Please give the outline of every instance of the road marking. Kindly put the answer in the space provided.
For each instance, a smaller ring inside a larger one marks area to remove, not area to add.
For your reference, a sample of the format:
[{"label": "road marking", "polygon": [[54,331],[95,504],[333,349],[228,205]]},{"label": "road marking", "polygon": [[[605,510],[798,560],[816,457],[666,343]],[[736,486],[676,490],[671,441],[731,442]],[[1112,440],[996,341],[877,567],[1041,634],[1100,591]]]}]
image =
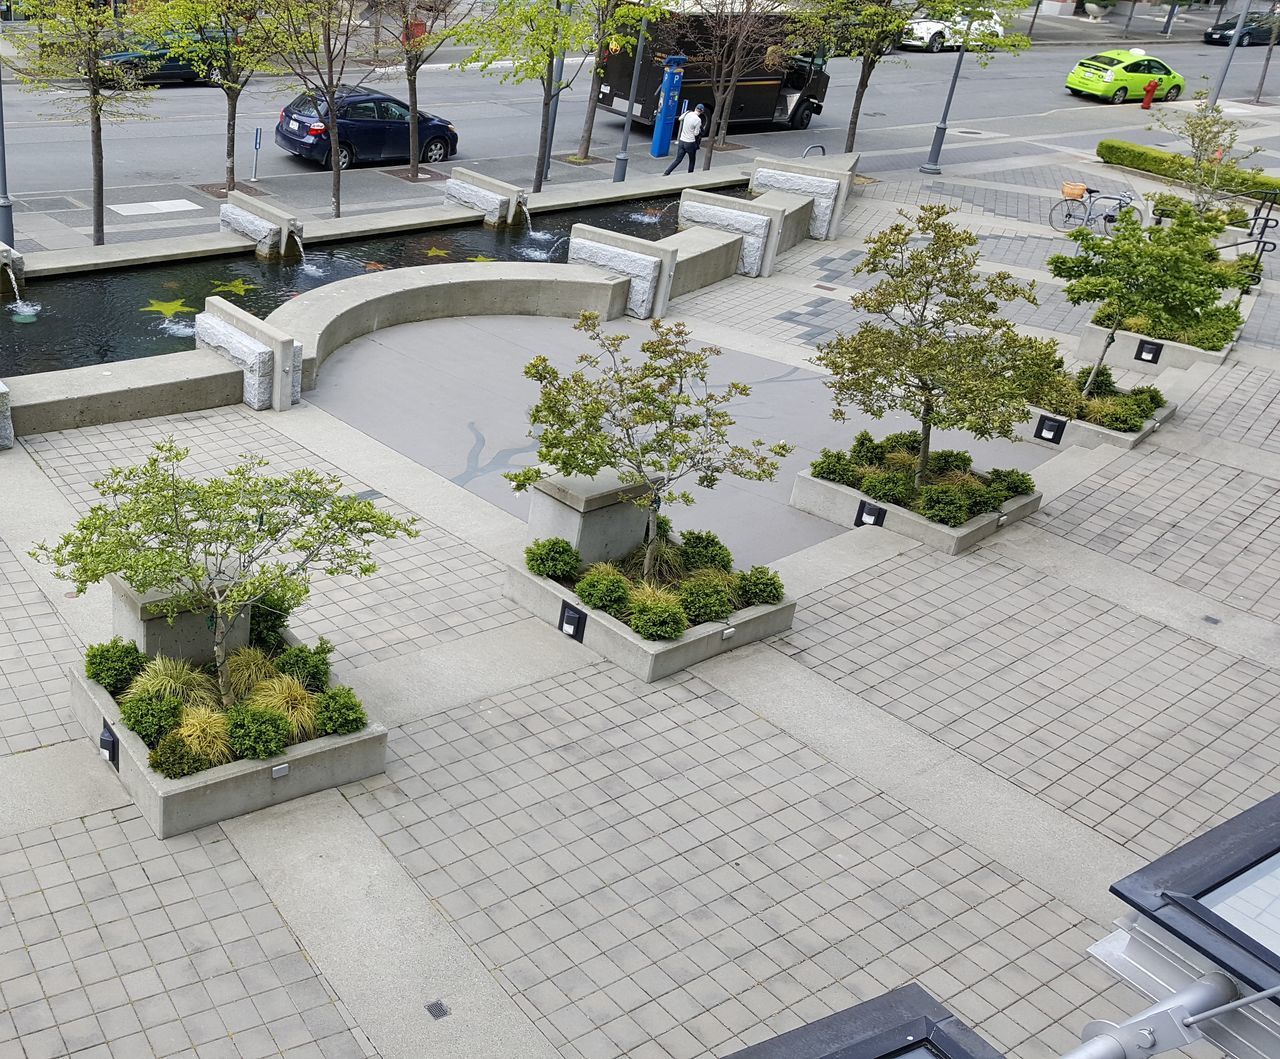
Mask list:
[{"label": "road marking", "polygon": [[158,200],[110,205],[106,207],[121,216],[137,216],[151,214],[166,214],[200,210],[202,207],[186,199]]}]

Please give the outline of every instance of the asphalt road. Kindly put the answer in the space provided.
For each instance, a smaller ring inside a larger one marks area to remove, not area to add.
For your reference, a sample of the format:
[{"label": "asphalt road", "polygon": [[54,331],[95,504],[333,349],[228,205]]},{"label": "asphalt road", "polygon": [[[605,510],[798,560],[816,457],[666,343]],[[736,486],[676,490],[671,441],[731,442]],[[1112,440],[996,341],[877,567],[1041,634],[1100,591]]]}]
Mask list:
[{"label": "asphalt road", "polygon": [[[993,135],[1064,142],[1103,130],[1144,125],[1147,118],[1136,106],[1114,107],[1067,96],[1062,79],[1081,49],[1039,46],[1020,56],[995,55],[986,68],[967,58],[952,115],[952,129],[971,128],[950,138],[949,147]],[[106,133],[107,185],[120,187],[219,181],[223,171],[224,101],[218,88],[173,85],[154,92],[147,119],[111,126]],[[537,85],[502,84],[497,77],[448,69],[426,69],[420,76],[420,105],[453,121],[461,132],[461,164],[533,154],[535,148],[539,98]],[[870,169],[908,168],[930,141],[954,63],[954,55],[911,55],[879,69],[867,99],[859,145]],[[29,93],[9,83],[4,86],[10,190],[17,196],[89,187],[88,131],[66,115],[67,93]],[[843,59],[830,64],[832,80],[824,113],[804,132],[755,127],[733,131],[734,141],[785,156],[799,155],[809,143],[840,150],[854,86],[855,66]],[[272,133],[281,106],[295,94],[283,79],[266,79],[251,85],[241,105],[238,148],[242,178],[249,172],[255,125],[263,128],[259,172],[264,177],[321,173],[273,146]],[[1206,85],[1222,62],[1226,50],[1191,43],[1151,49],[1189,79],[1189,92]],[[575,149],[584,111],[585,72],[561,103],[556,152],[567,153]],[[1266,49],[1254,48],[1237,53],[1227,85],[1226,97],[1251,98]],[[621,135],[621,118],[601,114],[593,154],[608,157],[616,151]],[[403,76],[375,73],[368,81],[403,97]],[[1269,154],[1257,160],[1266,167],[1280,160]],[[651,168],[658,164],[642,156],[636,165]],[[1276,92],[1280,92],[1280,69],[1272,72]],[[633,147],[633,157],[644,155],[643,141]]]}]

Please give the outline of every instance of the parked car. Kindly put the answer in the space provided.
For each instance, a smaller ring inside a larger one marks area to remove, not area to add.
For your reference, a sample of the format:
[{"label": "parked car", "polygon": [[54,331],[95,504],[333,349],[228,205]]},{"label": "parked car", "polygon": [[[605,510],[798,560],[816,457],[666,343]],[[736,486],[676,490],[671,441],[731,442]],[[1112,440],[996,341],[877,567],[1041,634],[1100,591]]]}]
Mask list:
[{"label": "parked car", "polygon": [[1153,80],[1158,82],[1155,99],[1170,102],[1177,99],[1185,88],[1185,79],[1165,63],[1139,49],[1119,49],[1101,52],[1080,60],[1066,78],[1066,87],[1073,96],[1089,95],[1118,104],[1130,98],[1141,98],[1148,83]]},{"label": "parked car", "polygon": [[[275,131],[275,144],[293,154],[329,167],[333,154],[340,168],[346,169],[358,162],[404,161],[409,157],[409,108],[402,102],[382,92],[341,85],[337,94],[337,150],[333,150],[327,104],[323,97],[304,92],[282,109]],[[438,116],[419,112],[417,116],[421,148],[421,160],[428,163],[445,161],[457,153],[458,135],[453,124]]]},{"label": "parked car", "polygon": [[[1246,21],[1239,38],[1238,45],[1244,48],[1253,44],[1267,44],[1280,23],[1280,16],[1259,12],[1250,12],[1246,17]],[[1203,38],[1205,43],[1225,45],[1229,44],[1237,26],[1239,15],[1234,15],[1206,29]]]},{"label": "parked car", "polygon": [[204,73],[195,69],[188,60],[172,55],[169,41],[152,42],[136,40],[128,43],[127,47],[120,51],[103,57],[102,61],[104,65],[134,70],[142,74],[141,82],[149,84],[185,82],[192,83],[204,79]]},{"label": "parked car", "polygon": [[[967,20],[942,21],[929,19],[913,19],[908,21],[898,42],[899,47],[937,53],[947,49],[958,49],[964,41]],[[1004,34],[1003,24],[997,19],[974,20],[970,32],[970,47],[981,46],[983,39],[1002,38]]]}]

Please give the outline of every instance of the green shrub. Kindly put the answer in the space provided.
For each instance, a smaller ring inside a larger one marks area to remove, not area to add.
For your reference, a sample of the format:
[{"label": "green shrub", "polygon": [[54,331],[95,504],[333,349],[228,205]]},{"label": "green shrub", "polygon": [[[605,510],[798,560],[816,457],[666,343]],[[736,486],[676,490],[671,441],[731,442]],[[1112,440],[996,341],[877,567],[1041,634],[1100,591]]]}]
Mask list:
[{"label": "green shrub", "polygon": [[908,506],[915,492],[914,484],[910,476],[890,471],[880,471],[867,474],[863,479],[861,490],[877,502]]},{"label": "green shrub", "polygon": [[1164,406],[1166,402],[1162,392],[1154,386],[1139,386],[1129,392],[1128,396],[1132,401],[1145,403],[1146,409],[1145,416],[1149,418],[1158,409]]},{"label": "green shrub", "polygon": [[290,742],[291,726],[288,719],[282,714],[273,710],[242,705],[227,711],[229,740],[235,758],[257,760],[282,754]]},{"label": "green shrub", "polygon": [[122,702],[129,699],[141,697],[177,698],[187,707],[204,707],[216,709],[221,707],[221,698],[215,681],[209,674],[197,669],[185,660],[157,656],[146,664],[131,682],[121,698]]},{"label": "green shrub", "polygon": [[[1106,139],[1099,142],[1096,149],[1099,158],[1106,163],[1120,165],[1177,180],[1186,180],[1193,169],[1190,157],[1161,149],[1117,140]],[[1256,170],[1238,169],[1233,179],[1228,180],[1222,190],[1249,193],[1280,190],[1280,178],[1264,174]]]},{"label": "green shrub", "polygon": [[154,749],[165,735],[177,728],[180,722],[183,708],[181,701],[175,698],[150,695],[133,697],[121,703],[120,709],[121,719],[126,727],[138,735],[149,748]]},{"label": "green shrub", "polygon": [[933,476],[938,477],[953,471],[968,472],[972,467],[972,457],[968,452],[961,450],[938,450],[930,453],[928,460],[928,473]]},{"label": "green shrub", "polygon": [[537,539],[525,549],[526,567],[536,575],[562,580],[575,578],[582,565],[580,554],[568,541],[561,538]]},{"label": "green shrub", "polygon": [[272,656],[285,649],[287,645],[284,634],[291,613],[297,605],[289,598],[280,594],[268,593],[252,605],[250,612],[249,644]]},{"label": "green shrub", "polygon": [[660,541],[669,541],[673,533],[673,525],[671,519],[667,516],[658,513],[656,520],[656,535]]},{"label": "green shrub", "polygon": [[785,595],[783,581],[777,573],[764,566],[754,566],[738,575],[738,594],[740,605],[744,607],[760,605],[773,605],[781,602]]},{"label": "green shrub", "polygon": [[[685,576],[686,570],[679,546],[670,541],[659,538],[655,553],[650,579],[661,584],[674,584]],[[647,549],[646,545],[641,545],[625,556],[620,565],[624,574],[634,579],[643,578],[645,557]]]},{"label": "green shrub", "polygon": [[1125,432],[1136,432],[1142,429],[1145,419],[1145,402],[1140,401],[1136,403],[1122,396],[1089,399],[1084,402],[1082,417],[1085,421],[1113,430]]},{"label": "green shrub", "polygon": [[1016,469],[993,469],[987,475],[989,487],[1001,489],[1010,496],[1025,495],[1030,495],[1035,492],[1035,484],[1031,475],[1026,472]]},{"label": "green shrub", "polygon": [[148,761],[151,768],[162,776],[173,779],[183,778],[212,767],[213,762],[190,747],[177,731],[172,731],[163,737],[151,752]]},{"label": "green shrub", "polygon": [[914,509],[924,517],[947,526],[956,527],[962,525],[969,520],[969,500],[959,487],[952,485],[929,485],[921,488],[914,504]]},{"label": "green shrub", "polygon": [[315,719],[317,736],[350,734],[362,730],[368,723],[367,715],[359,699],[351,688],[346,686],[335,686],[317,696],[315,700]]},{"label": "green shrub", "polygon": [[858,464],[849,453],[824,448],[810,466],[810,473],[817,478],[856,488],[858,484],[854,479],[854,469]]},{"label": "green shrub", "polygon": [[1007,497],[1003,489],[990,490],[983,480],[971,472],[952,471],[938,479],[935,484],[952,488],[964,498],[969,519],[987,511],[998,509]]},{"label": "green shrub", "polygon": [[848,453],[856,463],[866,464],[874,466],[880,464],[884,457],[886,450],[882,443],[875,441],[870,432],[862,430],[855,438],[854,442]]},{"label": "green shrub", "polygon": [[314,702],[314,696],[303,683],[293,676],[282,674],[259,683],[242,705],[258,709],[269,710],[282,714],[290,724],[290,741],[297,742],[313,737],[316,729]]},{"label": "green shrub", "polygon": [[227,659],[228,679],[233,696],[238,700],[247,695],[257,683],[278,673],[277,667],[270,657],[262,648],[246,646],[231,653]]},{"label": "green shrub", "polygon": [[653,640],[663,640],[678,639],[688,629],[688,619],[676,593],[650,585],[640,585],[633,591],[630,606],[630,628],[643,638]]},{"label": "green shrub", "polygon": [[888,452],[883,461],[882,470],[911,477],[914,480],[918,462],[918,455],[901,450]]},{"label": "green shrub", "polygon": [[1046,381],[1045,385],[1029,396],[1032,403],[1057,416],[1068,418],[1076,418],[1079,411],[1081,400],[1080,388],[1073,375],[1065,372],[1058,372]]},{"label": "green shrub", "polygon": [[228,735],[227,714],[221,710],[204,706],[189,706],[183,709],[179,726],[174,730],[193,751],[213,764],[222,764],[231,760],[231,750]]},{"label": "green shrub", "polygon": [[1213,306],[1203,311],[1198,321],[1180,330],[1171,328],[1151,337],[1168,339],[1196,346],[1205,350],[1220,351],[1232,342],[1244,322],[1238,308],[1233,304]]},{"label": "green shrub", "polygon": [[315,693],[323,690],[328,686],[331,668],[329,656],[334,649],[334,645],[322,636],[314,648],[310,648],[305,645],[299,645],[288,648],[275,659],[275,668],[279,674],[293,677],[309,691]]},{"label": "green shrub", "polygon": [[112,697],[117,697],[126,690],[134,678],[140,673],[147,663],[147,657],[133,641],[127,641],[117,635],[107,642],[88,646],[85,656],[85,675],[105,688]]},{"label": "green shrub", "polygon": [[583,603],[620,619],[625,616],[632,589],[631,581],[614,565],[607,563],[597,563],[590,566],[575,587],[575,592]]},{"label": "green shrub", "polygon": [[907,431],[892,433],[884,437],[879,444],[886,454],[897,451],[908,452],[917,457],[923,441],[920,431],[911,430]]},{"label": "green shrub", "polygon": [[[1114,396],[1120,392],[1114,381],[1110,368],[1105,364],[1098,367],[1090,395],[1091,398],[1104,398]],[[1083,393],[1093,366],[1087,366],[1080,369],[1076,374],[1075,380],[1079,391]]]},{"label": "green shrub", "polygon": [[686,570],[713,569],[733,571],[733,558],[731,552],[721,541],[715,533],[708,531],[686,531],[681,534],[680,543],[681,556]]},{"label": "green shrub", "polygon": [[677,591],[679,602],[692,626],[709,621],[723,621],[736,609],[734,595],[724,577],[715,575],[723,572],[712,569],[697,572],[681,583]]}]

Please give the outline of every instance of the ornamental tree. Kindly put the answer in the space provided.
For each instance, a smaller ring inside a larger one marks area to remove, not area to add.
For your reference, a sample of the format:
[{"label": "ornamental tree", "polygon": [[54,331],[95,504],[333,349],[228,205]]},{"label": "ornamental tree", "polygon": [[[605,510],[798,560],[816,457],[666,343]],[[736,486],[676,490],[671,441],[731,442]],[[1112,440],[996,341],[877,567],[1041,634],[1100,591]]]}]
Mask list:
[{"label": "ornamental tree", "polygon": [[1015,424],[1029,419],[1028,394],[1043,386],[1057,369],[1056,342],[1021,335],[999,313],[1001,303],[1021,300],[1036,305],[1034,284],[1019,285],[1008,272],[978,273],[977,237],[944,219],[953,211],[939,204],[922,207],[916,218],[900,210],[904,219],[868,239],[866,255],[854,272],[883,277],[851,298],[852,307],[870,316],[855,332],[823,343],[813,361],[831,373],[826,382],[835,403],[831,418],[842,422],[850,405],[878,419],[891,409],[906,412],[919,421],[922,440],[915,476],[916,485],[922,485],[927,467],[932,429],[965,429],[979,438],[1012,437]]},{"label": "ornamental tree", "polygon": [[221,475],[204,479],[185,473],[182,465],[190,453],[170,439],[157,443],[143,465],[113,468],[93,485],[103,497],[54,546],[40,541],[29,554],[81,591],[114,573],[139,592],[157,590],[166,597],[154,606],[171,621],[181,612],[209,613],[218,681],[224,705],[233,704],[225,647],[228,634],[251,606],[269,595],[294,608],[309,596],[311,574],[368,576],[378,569],[371,550],[377,540],[418,536],[414,519],[403,520],[376,508],[371,501],[345,494],[339,477],[303,468],[276,477],[263,473],[267,460],[247,455]]},{"label": "ornamental tree", "polygon": [[665,8],[661,2],[628,3],[623,0],[581,0],[583,12],[590,21],[595,47],[591,81],[586,95],[586,111],[578,148],[575,157],[584,161],[589,158],[600,91],[603,81],[607,56],[624,50],[634,55],[639,41],[643,18],[654,22],[665,14]]},{"label": "ornamental tree", "polygon": [[1180,168],[1180,181],[1186,185],[1198,210],[1204,212],[1211,209],[1222,200],[1247,187],[1258,170],[1243,168],[1242,163],[1262,149],[1259,145],[1238,151],[1237,146],[1242,124],[1226,116],[1221,106],[1209,102],[1206,91],[1199,91],[1193,111],[1157,110],[1154,114],[1155,125],[1177,138],[1185,147],[1186,164]]},{"label": "ornamental tree", "polygon": [[[692,505],[695,498],[678,484],[688,479],[709,490],[726,474],[751,481],[773,480],[779,461],[794,449],[784,441],[769,445],[758,439],[745,444],[729,440],[735,421],[728,407],[733,400],[748,396],[751,388],[736,381],[714,388],[709,379],[712,360],[722,354],[717,347],[690,348],[687,325],[652,320],[652,336],[640,344],[640,359],[622,353],[626,335],[604,335],[598,313],[583,312],[574,328],[588,335],[599,350],[579,356],[576,371],[562,373],[544,356],[537,356],[524,368],[524,376],[539,384],[542,393],[530,412],[531,437],[538,441],[538,460],[560,474],[593,477],[605,468],[614,470],[624,485],[643,487],[633,502],[648,512],[644,577],[650,577],[659,541],[657,519],[662,504]],[[547,474],[543,465],[504,474],[517,492],[526,490]]]}]

